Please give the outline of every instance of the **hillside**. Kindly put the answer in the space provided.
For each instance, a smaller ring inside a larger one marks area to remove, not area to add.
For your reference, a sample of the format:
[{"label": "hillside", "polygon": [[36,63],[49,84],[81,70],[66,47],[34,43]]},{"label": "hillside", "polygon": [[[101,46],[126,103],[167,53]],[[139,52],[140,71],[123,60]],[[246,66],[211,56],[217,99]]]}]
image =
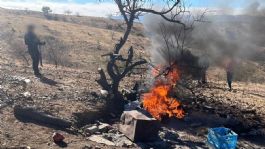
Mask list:
[{"label": "hillside", "polygon": [[[38,28],[38,34],[42,40],[51,40],[51,45],[46,46],[43,51],[45,52],[44,60],[47,59],[48,55],[45,51],[49,51],[49,48],[60,49],[61,45],[64,49],[57,54],[65,53],[63,57],[66,62],[64,65],[70,65],[86,67],[91,63],[95,62],[97,64],[95,66],[99,64],[103,61],[100,55],[108,53],[114,46],[113,42],[114,43],[118,40],[122,34],[123,28],[124,26],[119,21],[109,20],[101,18],[83,17],[58,15],[63,18],[67,20],[54,21],[45,19],[41,13],[35,13],[35,15],[29,15],[14,11],[15,12],[11,12],[1,9],[1,26],[4,30],[2,32],[2,37],[6,40],[10,37],[10,42],[14,44],[20,44],[23,48],[23,38],[27,25],[34,23]],[[128,45],[134,44],[137,52],[139,53],[144,50],[144,45],[148,44],[148,40],[142,36],[142,34],[138,33],[138,35],[132,35],[128,43]],[[143,27],[137,24],[133,32],[143,32]],[[93,53],[94,57],[90,57],[92,51]],[[71,61],[68,64],[67,61],[67,60]],[[114,30],[116,26],[118,29]],[[51,63],[50,60],[46,62]],[[11,52],[17,52],[16,50]],[[114,28],[110,29],[107,28]]]},{"label": "hillside", "polygon": [[[99,67],[105,68],[106,58],[101,56],[111,51],[116,43],[122,35],[123,27],[120,21],[101,18],[58,15],[59,20],[48,20],[43,17],[41,13],[2,9],[0,8],[0,83],[0,148],[20,148],[28,146],[32,148],[61,148],[52,142],[51,136],[56,129],[36,124],[19,121],[13,114],[13,106],[18,105],[36,106],[46,112],[62,118],[70,120],[81,127],[93,121],[102,119],[97,113],[100,109],[102,105],[101,98],[96,95],[99,94],[100,88],[95,81],[98,76],[97,71]],[[234,129],[238,126],[242,127],[243,131],[239,131],[239,148],[264,148],[264,142],[258,138],[265,135],[265,87],[264,80],[254,82],[238,82],[234,83],[234,92],[228,92],[225,80],[225,74],[224,69],[213,67],[209,71],[208,77],[209,83],[208,87],[199,87],[198,90],[202,90],[202,94],[196,96],[201,97],[196,101],[192,101],[188,98],[182,101],[186,107],[195,107],[196,111],[187,114],[187,119],[172,124],[168,129],[173,132],[177,140],[175,143],[175,148],[209,148],[205,142],[207,129],[218,121],[222,121],[234,117],[239,121],[240,125],[233,126]],[[27,61],[31,62],[26,50],[23,39],[26,27],[29,23],[33,23],[37,25],[37,32],[41,39],[46,41],[49,44],[42,48],[43,53],[44,65],[41,70],[45,78],[39,79],[34,76],[30,66]],[[95,142],[89,141],[87,137],[82,134],[79,129],[72,131],[74,132],[59,131],[64,134],[69,149],[81,149],[88,145],[97,148],[109,149],[110,148],[141,148],[141,144],[135,144],[128,147],[118,147],[103,145]],[[150,47],[150,40],[144,36],[144,30],[143,25],[137,23],[130,38],[126,46],[134,45],[136,57],[148,57],[148,53],[146,49]],[[138,74],[132,74],[131,76],[124,79],[121,88],[130,88],[137,81],[143,81],[142,75]],[[251,62],[249,62],[257,67],[256,71],[259,79],[264,73],[264,66]],[[201,124],[197,127],[193,127],[195,121],[189,122],[189,118],[195,118]],[[119,119],[113,117],[111,124],[114,128]],[[30,83],[25,83],[25,79],[29,79]],[[245,72],[249,72],[250,70],[246,68]],[[27,91],[30,95],[24,95]],[[257,134],[252,135],[254,130]],[[198,117],[201,111],[203,114]],[[55,59],[59,59],[56,63]],[[217,115],[218,119],[214,119]]]}]

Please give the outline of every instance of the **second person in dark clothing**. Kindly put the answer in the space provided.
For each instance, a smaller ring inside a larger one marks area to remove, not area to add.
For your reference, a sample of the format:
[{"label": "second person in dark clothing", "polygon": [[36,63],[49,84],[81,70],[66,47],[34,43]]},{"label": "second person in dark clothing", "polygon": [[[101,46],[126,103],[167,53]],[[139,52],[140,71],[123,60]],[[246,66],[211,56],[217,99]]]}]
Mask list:
[{"label": "second person in dark clothing", "polygon": [[229,61],[226,66],[227,81],[228,84],[229,90],[230,91],[232,91],[232,83],[234,75],[235,59],[234,61],[233,59]]},{"label": "second person in dark clothing", "polygon": [[28,47],[28,51],[32,59],[32,65],[34,73],[35,76],[40,77],[41,75],[40,71],[39,70],[40,55],[39,46],[41,45],[45,45],[45,42],[41,42],[35,33],[35,26],[33,25],[29,25],[27,29],[27,32],[24,37],[25,43]]}]

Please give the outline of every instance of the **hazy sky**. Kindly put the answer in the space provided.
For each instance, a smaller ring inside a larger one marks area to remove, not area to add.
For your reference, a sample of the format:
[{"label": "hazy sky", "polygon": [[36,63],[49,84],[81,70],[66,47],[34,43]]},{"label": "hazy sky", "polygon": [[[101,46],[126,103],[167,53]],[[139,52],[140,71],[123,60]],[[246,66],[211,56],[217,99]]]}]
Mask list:
[{"label": "hazy sky", "polygon": [[[104,17],[109,14],[114,14],[119,11],[118,10],[115,4],[110,0],[105,0],[99,4],[98,0],[0,0],[0,7],[18,9],[27,9],[31,10],[40,11],[43,5],[44,6],[48,6],[56,13],[63,13],[67,10],[71,10],[74,14],[78,13],[81,15],[97,16]],[[246,6],[246,4],[250,2],[248,1],[254,2],[255,0],[186,0],[186,3],[192,6],[192,7],[207,8],[211,8],[228,7],[235,8],[239,9]],[[158,6],[161,2],[161,0],[154,0],[154,1]],[[263,0],[256,0],[258,1],[265,1]]]}]

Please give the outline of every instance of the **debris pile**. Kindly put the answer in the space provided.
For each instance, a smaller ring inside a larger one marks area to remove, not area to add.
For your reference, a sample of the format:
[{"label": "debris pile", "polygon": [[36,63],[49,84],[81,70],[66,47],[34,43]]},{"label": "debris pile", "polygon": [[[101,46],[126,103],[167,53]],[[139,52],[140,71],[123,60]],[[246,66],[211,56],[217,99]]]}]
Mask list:
[{"label": "debris pile", "polygon": [[90,140],[98,143],[107,145],[112,146],[126,147],[130,147],[134,146],[134,143],[125,136],[125,135],[118,131],[118,129],[106,123],[98,122],[97,123],[90,125],[85,126],[81,129],[82,134],[84,134]]}]

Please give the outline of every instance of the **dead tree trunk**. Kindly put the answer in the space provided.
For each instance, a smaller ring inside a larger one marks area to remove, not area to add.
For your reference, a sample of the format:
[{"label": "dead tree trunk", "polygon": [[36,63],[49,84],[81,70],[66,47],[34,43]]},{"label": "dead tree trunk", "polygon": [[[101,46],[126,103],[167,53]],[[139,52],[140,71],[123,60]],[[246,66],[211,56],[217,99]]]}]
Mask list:
[{"label": "dead tree trunk", "polygon": [[[108,103],[107,107],[111,109],[115,108],[115,111],[120,111],[120,113],[123,109],[124,102],[123,97],[119,91],[119,86],[122,79],[136,67],[140,65],[145,64],[147,61],[143,59],[136,62],[132,62],[133,56],[133,47],[131,47],[128,51],[128,56],[125,60],[121,55],[111,53],[104,56],[110,56],[110,60],[107,65],[107,72],[111,80],[110,84],[107,80],[107,79],[106,75],[103,69],[99,68],[98,71],[100,75],[100,77],[97,81],[100,86],[103,88],[101,89],[107,90],[110,94],[110,99],[106,102]],[[126,65],[125,66],[122,71],[120,70],[117,64],[118,61],[122,62]],[[119,42],[123,45],[125,43]],[[119,45],[118,45],[116,46],[121,46]]]}]

